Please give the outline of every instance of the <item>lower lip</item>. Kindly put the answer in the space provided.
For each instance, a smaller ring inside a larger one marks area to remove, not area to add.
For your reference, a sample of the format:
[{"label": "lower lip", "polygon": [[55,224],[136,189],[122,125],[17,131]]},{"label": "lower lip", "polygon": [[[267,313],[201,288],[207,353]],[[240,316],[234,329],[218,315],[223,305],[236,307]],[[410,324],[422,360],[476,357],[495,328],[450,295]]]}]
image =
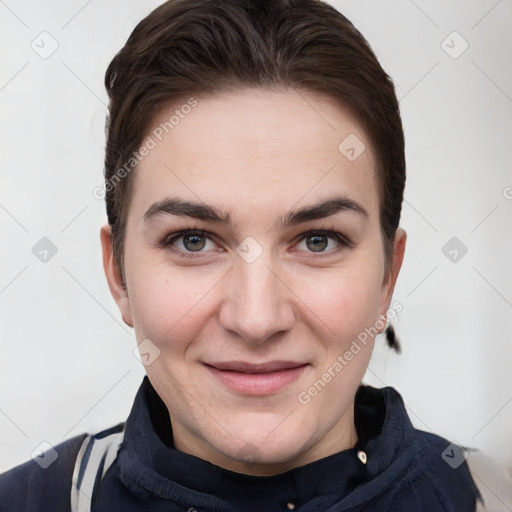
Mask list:
[{"label": "lower lip", "polygon": [[301,366],[268,373],[246,373],[234,371],[220,370],[214,367],[207,366],[211,373],[221,381],[224,385],[232,390],[243,394],[254,395],[265,395],[278,391],[287,385],[298,379],[307,366],[306,364]]}]

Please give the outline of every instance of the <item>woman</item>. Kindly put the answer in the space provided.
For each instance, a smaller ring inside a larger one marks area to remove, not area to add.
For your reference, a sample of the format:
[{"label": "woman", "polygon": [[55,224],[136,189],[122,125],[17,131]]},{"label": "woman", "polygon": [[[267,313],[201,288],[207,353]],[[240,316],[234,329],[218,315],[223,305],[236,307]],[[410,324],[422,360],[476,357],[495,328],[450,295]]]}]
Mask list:
[{"label": "woman", "polygon": [[54,448],[60,457],[44,471],[31,461],[1,476],[2,510],[191,511],[474,511],[479,495],[462,452],[446,440],[413,428],[398,392],[391,388],[376,389],[361,384],[378,334],[385,331],[390,347],[399,347],[387,322],[401,307],[391,299],[405,250],[406,236],[399,224],[405,177],[403,132],[394,87],[361,34],[338,11],[319,1],[273,2],[170,0],[141,21],[107,70],[106,84],[110,99],[105,166],[105,183],[108,223],[101,231],[104,267],[109,286],[126,324],[134,328],[146,374],[127,422],[89,438],[85,433]]}]

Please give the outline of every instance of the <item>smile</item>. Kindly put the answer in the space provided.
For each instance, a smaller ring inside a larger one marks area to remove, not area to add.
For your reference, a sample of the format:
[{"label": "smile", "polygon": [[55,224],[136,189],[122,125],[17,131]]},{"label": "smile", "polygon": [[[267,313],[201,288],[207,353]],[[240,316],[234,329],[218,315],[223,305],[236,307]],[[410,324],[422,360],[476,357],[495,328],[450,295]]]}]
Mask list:
[{"label": "smile", "polygon": [[265,363],[254,364],[241,361],[229,361],[231,362],[213,363],[205,363],[206,368],[226,387],[233,391],[244,394],[251,395],[264,395],[274,393],[298,379],[308,365],[308,363],[304,363],[287,361],[272,361]]}]

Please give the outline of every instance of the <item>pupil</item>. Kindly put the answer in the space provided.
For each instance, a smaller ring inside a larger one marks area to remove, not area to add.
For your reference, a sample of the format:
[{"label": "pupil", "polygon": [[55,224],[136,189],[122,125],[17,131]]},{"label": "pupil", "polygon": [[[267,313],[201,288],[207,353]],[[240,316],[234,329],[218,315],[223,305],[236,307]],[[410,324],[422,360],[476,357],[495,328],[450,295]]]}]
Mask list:
[{"label": "pupil", "polygon": [[[203,248],[205,244],[204,237],[201,236],[203,235],[194,234],[192,235],[186,235],[184,238],[184,244],[187,249],[192,251],[196,251],[201,249]],[[186,242],[191,242],[189,243]]]},{"label": "pupil", "polygon": [[[324,250],[327,245],[326,238],[324,235],[313,235],[315,236],[308,237],[307,242],[308,248],[314,251],[315,252],[319,252],[323,250]],[[309,244],[309,241],[313,241],[312,245]]]}]

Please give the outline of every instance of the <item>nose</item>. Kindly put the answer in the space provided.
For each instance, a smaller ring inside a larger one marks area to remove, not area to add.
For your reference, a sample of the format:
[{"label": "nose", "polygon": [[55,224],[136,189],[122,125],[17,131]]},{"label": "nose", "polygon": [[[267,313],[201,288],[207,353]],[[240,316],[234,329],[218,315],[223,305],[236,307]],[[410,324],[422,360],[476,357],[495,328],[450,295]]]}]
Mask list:
[{"label": "nose", "polygon": [[295,316],[293,300],[294,294],[289,285],[283,277],[279,275],[279,266],[274,264],[263,254],[250,264],[241,258],[237,259],[231,272],[229,272],[225,281],[225,299],[220,310],[220,322],[223,328],[236,334],[247,342],[254,343],[262,343],[268,340],[275,339],[277,334],[281,334],[292,329],[295,322]]}]

